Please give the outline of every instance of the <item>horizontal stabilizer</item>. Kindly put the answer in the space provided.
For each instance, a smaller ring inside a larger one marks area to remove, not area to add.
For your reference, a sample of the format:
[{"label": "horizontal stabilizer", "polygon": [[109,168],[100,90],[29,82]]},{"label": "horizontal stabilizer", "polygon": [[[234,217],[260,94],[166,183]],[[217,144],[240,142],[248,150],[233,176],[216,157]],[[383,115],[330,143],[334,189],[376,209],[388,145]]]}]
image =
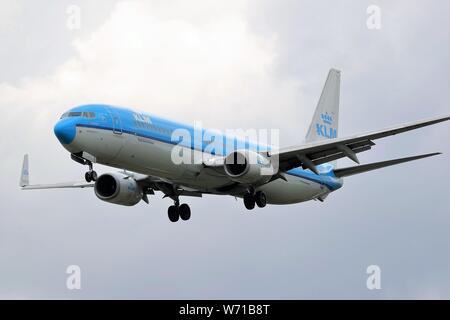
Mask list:
[{"label": "horizontal stabilizer", "polygon": [[431,153],[427,154],[409,157],[379,162],[369,164],[350,167],[339,169],[334,170],[334,174],[339,178],[349,176],[366,172],[386,167],[402,163],[416,160],[433,156],[441,154],[442,153]]},{"label": "horizontal stabilizer", "polygon": [[29,159],[28,155],[25,155],[23,161],[22,169],[20,179],[20,187],[24,190],[47,189],[73,188],[80,188],[93,187],[95,183],[77,182],[58,183],[54,184],[44,184],[30,185],[30,181],[29,176],[30,175],[29,168]]},{"label": "horizontal stabilizer", "polygon": [[23,185],[22,190],[29,190],[48,189],[56,189],[77,188],[83,188],[94,187],[94,183],[78,182],[68,182],[66,183],[45,184],[39,185],[30,185],[24,186]]}]

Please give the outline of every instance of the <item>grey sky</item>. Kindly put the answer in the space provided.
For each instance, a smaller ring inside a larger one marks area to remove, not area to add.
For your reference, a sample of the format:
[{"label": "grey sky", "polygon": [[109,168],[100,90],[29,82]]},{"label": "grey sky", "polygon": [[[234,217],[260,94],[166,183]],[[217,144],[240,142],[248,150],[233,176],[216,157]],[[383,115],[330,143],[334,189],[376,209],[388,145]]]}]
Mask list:
[{"label": "grey sky", "polygon": [[[394,124],[450,113],[448,84],[450,47],[448,39],[450,5],[447,1],[225,1],[221,3],[203,0],[188,4],[184,1],[115,2],[111,1],[17,1],[1,0],[0,25],[0,98],[2,137],[0,224],[0,298],[418,298],[450,298],[449,171],[449,127],[447,123],[379,141],[372,151],[360,155],[363,163],[440,150],[445,155],[345,179],[344,188],[328,197],[325,203],[312,202],[288,206],[271,206],[250,213],[234,198],[208,196],[202,199],[187,199],[194,213],[190,223],[170,224],[165,211],[170,202],[159,195],[150,198],[150,204],[127,208],[100,202],[90,190],[69,190],[21,192],[17,186],[23,153],[30,153],[32,183],[82,179],[85,168],[72,161],[53,135],[53,126],[62,112],[72,106],[89,102],[103,102],[128,106],[184,121],[201,120],[205,126],[223,128],[280,128],[282,146],[301,143],[328,72],[332,66],[342,70],[340,136],[386,127]],[[67,291],[65,268],[72,263],[82,268],[82,291]],[[366,266],[377,263],[382,269],[382,291],[366,290]],[[367,7],[373,3],[382,9],[382,30],[367,30]],[[81,30],[68,30],[66,8],[73,3],[81,7]],[[343,159],[341,166],[351,164]],[[110,170],[102,166],[98,172]]]}]

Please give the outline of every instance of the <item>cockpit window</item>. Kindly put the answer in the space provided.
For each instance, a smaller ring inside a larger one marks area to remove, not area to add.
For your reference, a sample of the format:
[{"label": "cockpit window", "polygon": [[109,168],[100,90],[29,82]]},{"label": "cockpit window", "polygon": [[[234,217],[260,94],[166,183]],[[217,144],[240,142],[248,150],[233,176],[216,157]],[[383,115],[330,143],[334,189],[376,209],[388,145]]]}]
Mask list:
[{"label": "cockpit window", "polygon": [[83,112],[83,116],[87,118],[95,118],[95,113],[93,112]]},{"label": "cockpit window", "polygon": [[66,112],[68,113],[64,113],[61,117],[61,119],[69,117],[80,117],[91,118],[89,119],[95,118],[95,113],[93,112]]}]

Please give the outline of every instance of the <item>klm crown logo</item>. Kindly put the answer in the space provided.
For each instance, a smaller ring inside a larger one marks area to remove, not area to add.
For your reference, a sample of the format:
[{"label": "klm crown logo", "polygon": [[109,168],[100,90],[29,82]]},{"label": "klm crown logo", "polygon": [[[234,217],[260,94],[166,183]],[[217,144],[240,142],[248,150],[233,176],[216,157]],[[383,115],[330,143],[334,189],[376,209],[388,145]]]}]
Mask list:
[{"label": "klm crown logo", "polygon": [[328,115],[328,113],[324,113],[326,114],[321,114],[321,118],[324,123],[331,125],[333,121],[333,119],[331,115]]},{"label": "klm crown logo", "polygon": [[323,123],[324,124],[318,123],[316,123],[316,132],[318,136],[321,136],[330,139],[337,138],[337,130],[332,127],[331,127],[333,123],[333,119],[332,116],[327,113],[319,115],[321,119]]}]

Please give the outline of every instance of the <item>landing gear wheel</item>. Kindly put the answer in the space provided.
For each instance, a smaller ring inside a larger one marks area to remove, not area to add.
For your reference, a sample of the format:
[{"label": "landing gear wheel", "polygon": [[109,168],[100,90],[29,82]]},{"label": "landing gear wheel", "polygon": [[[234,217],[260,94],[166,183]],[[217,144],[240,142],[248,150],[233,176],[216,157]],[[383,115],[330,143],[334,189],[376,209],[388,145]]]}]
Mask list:
[{"label": "landing gear wheel", "polygon": [[[88,183],[91,182],[95,182],[97,179],[97,174],[93,169],[93,163],[90,161],[85,160],[83,161],[87,161],[82,164],[85,164],[89,166],[89,171],[85,173],[85,179]],[[75,161],[79,162],[78,160]]]},{"label": "landing gear wheel", "polygon": [[190,207],[186,204],[181,204],[179,208],[179,215],[181,219],[185,221],[189,220],[191,216],[191,212]]},{"label": "landing gear wheel", "polygon": [[176,222],[178,221],[180,217],[179,212],[179,208],[177,206],[173,205],[168,208],[168,216],[170,221],[172,222]]},{"label": "landing gear wheel", "polygon": [[260,191],[257,191],[255,195],[255,200],[258,207],[262,208],[266,206],[267,202],[266,196],[264,192]]},{"label": "landing gear wheel", "polygon": [[247,209],[250,210],[254,209],[255,205],[255,199],[252,194],[248,193],[247,192],[244,196],[244,204]]},{"label": "landing gear wheel", "polygon": [[90,171],[85,173],[85,179],[89,184],[89,182],[93,182],[94,180],[94,183],[97,179],[97,173],[94,171]]}]

